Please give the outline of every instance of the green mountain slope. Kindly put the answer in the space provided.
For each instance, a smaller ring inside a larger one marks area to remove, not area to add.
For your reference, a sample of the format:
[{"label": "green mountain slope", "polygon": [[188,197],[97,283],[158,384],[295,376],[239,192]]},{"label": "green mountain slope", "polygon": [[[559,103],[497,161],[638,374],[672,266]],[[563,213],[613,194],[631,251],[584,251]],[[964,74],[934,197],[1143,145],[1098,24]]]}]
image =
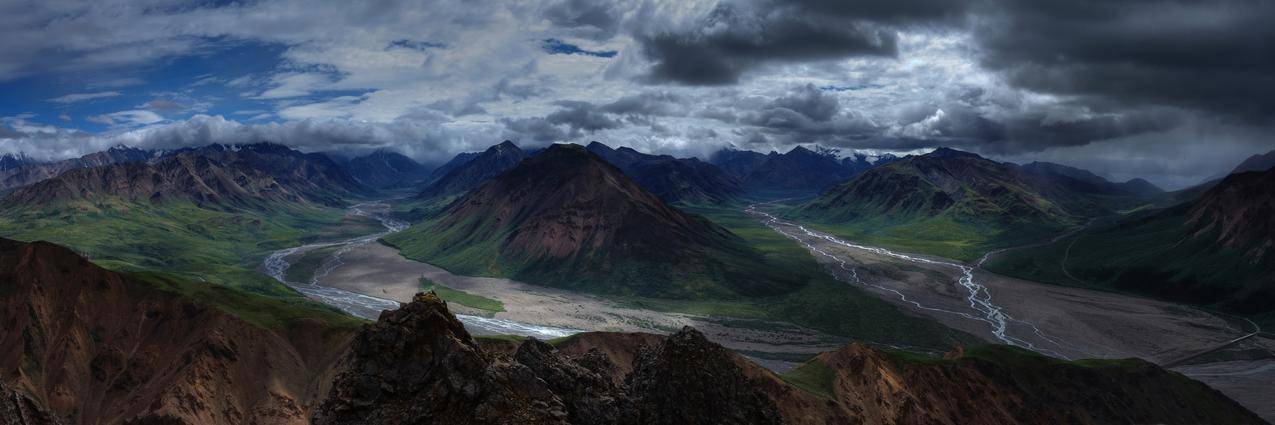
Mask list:
[{"label": "green mountain slope", "polygon": [[717,298],[773,294],[786,291],[795,284],[778,273],[768,271],[757,253],[744,245],[738,237],[700,217],[684,214],[638,186],[634,181],[596,155],[576,145],[554,145],[468,194],[437,216],[406,231],[386,238],[410,257],[428,261],[460,273],[511,277],[530,282],[600,293],[688,298],[703,297]]},{"label": "green mountain slope", "polygon": [[990,269],[1005,274],[1064,285],[1096,287],[1150,295],[1193,304],[1211,306],[1249,315],[1269,315],[1275,311],[1275,198],[1270,189],[1275,186],[1275,170],[1232,174],[1194,201],[1165,209],[1138,213],[1045,246],[1008,252],[985,265]]},{"label": "green mountain slope", "polygon": [[[258,145],[254,148],[234,150],[222,147],[199,148],[175,154],[150,163],[133,162],[75,170],[11,193],[0,205],[0,236],[27,241],[44,240],[71,247],[101,264],[115,269],[164,271],[195,280],[212,282],[281,297],[294,297],[298,294],[255,270],[270,251],[314,241],[369,234],[382,228],[377,221],[345,214],[340,198],[357,196],[358,185],[325,157],[310,156],[275,145]],[[269,165],[288,164],[297,168],[262,169]]]},{"label": "green mountain slope", "polygon": [[1015,166],[991,161],[973,154],[947,149],[940,149],[929,154],[912,157],[870,169],[851,180],[788,212],[789,216],[818,223],[823,229],[861,241],[966,260],[976,258],[989,249],[1035,240],[1081,222],[1078,209],[1044,195],[1034,179],[1019,172]]}]

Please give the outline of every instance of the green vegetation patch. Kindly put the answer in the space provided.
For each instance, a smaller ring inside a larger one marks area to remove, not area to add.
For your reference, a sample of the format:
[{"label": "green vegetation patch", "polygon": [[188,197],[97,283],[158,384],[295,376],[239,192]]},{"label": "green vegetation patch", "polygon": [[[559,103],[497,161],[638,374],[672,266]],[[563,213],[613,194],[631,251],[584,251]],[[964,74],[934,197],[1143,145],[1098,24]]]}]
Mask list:
[{"label": "green vegetation patch", "polygon": [[304,298],[277,298],[258,295],[223,286],[213,285],[190,281],[177,276],[156,272],[139,272],[130,274],[136,281],[154,289],[180,295],[213,307],[247,322],[266,329],[283,330],[289,329],[302,320],[317,320],[333,331],[354,330],[366,322],[360,319],[344,314],[332,307]]},{"label": "green vegetation patch", "polygon": [[36,208],[19,206],[0,211],[0,236],[25,241],[44,240],[72,248],[106,268],[130,271],[163,271],[194,281],[221,284],[254,293],[278,297],[301,297],[298,293],[258,271],[262,260],[272,251],[322,240],[340,239],[373,233],[382,228],[377,221],[364,217],[346,215],[344,209],[293,204],[282,204],[263,210],[232,210],[203,207],[187,201],[169,201],[157,203],[112,200],[93,204],[77,201]]},{"label": "green vegetation patch", "polygon": [[835,399],[835,392],[834,387],[835,375],[831,368],[821,360],[813,359],[780,376],[783,380],[807,392],[830,400]]},{"label": "green vegetation patch", "polygon": [[504,305],[501,301],[481,296],[450,288],[440,284],[435,283],[423,276],[420,281],[424,291],[433,291],[444,301],[456,303],[464,306],[494,313],[502,312],[506,311]]},{"label": "green vegetation patch", "polygon": [[338,246],[329,246],[310,250],[303,253],[292,261],[285,274],[285,279],[290,282],[294,282],[309,283],[324,261],[331,257],[336,251],[340,249]]}]

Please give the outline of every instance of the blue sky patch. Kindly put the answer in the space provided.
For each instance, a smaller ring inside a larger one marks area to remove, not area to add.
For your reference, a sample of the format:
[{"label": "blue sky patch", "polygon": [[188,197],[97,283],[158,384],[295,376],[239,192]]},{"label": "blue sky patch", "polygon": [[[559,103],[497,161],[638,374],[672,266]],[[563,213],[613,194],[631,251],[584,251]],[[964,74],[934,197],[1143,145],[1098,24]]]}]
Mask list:
[{"label": "blue sky patch", "polygon": [[612,50],[601,50],[595,51],[583,49],[576,45],[565,42],[559,39],[549,38],[542,41],[542,49],[551,54],[576,54],[583,55],[606,58],[610,58],[616,56],[619,52]]}]

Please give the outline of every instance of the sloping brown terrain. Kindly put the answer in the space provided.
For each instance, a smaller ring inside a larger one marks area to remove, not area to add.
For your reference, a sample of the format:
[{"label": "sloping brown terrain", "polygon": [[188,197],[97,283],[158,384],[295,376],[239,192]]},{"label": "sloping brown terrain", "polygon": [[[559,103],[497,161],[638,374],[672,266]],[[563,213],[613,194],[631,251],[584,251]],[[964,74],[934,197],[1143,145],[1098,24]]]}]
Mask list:
[{"label": "sloping brown terrain", "polygon": [[1204,384],[1138,359],[1102,361],[1065,362],[1007,346],[985,346],[968,353],[958,349],[943,359],[915,360],[901,354],[884,352],[856,343],[836,351],[821,354],[810,363],[822,364],[831,373],[826,378],[838,408],[867,423],[936,424],[1070,423],[1077,424],[1141,423],[1178,424],[1226,423],[1264,423],[1262,419]]},{"label": "sloping brown terrain", "polygon": [[1194,230],[1193,235],[1199,237],[1213,237],[1217,243],[1240,252],[1254,262],[1275,263],[1275,167],[1261,172],[1243,172],[1229,175],[1220,183],[1191,204],[1187,213],[1187,222]]},{"label": "sloping brown terrain", "polygon": [[42,242],[24,243],[0,239],[0,344],[0,383],[30,400],[31,404],[68,424],[145,423],[237,423],[286,424],[306,423],[308,410],[325,393],[332,366],[350,333],[302,319],[284,329],[265,329],[181,295],[156,289],[135,277],[102,269],[65,248]]}]

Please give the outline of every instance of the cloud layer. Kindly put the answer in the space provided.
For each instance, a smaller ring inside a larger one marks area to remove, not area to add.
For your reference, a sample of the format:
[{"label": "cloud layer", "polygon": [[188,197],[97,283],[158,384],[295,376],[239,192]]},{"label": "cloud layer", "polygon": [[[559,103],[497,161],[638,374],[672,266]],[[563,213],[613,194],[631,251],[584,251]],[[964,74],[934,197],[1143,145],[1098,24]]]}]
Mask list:
[{"label": "cloud layer", "polygon": [[[0,5],[0,90],[26,97],[1,101],[0,152],[25,152],[39,158],[69,157],[119,143],[162,148],[204,143],[270,140],[313,150],[362,150],[389,147],[430,162],[509,138],[526,145],[596,140],[652,152],[702,156],[727,145],[766,151],[805,144],[880,151],[907,151],[947,145],[1013,160],[1053,159],[1115,177],[1145,177],[1170,186],[1206,177],[1249,154],[1275,148],[1275,29],[1264,20],[1275,13],[1274,3],[1245,0],[1168,1],[872,0],[851,2],[826,0],[462,1],[317,2],[296,0],[219,3],[155,0]],[[1112,159],[1129,156],[1131,166]]]}]

